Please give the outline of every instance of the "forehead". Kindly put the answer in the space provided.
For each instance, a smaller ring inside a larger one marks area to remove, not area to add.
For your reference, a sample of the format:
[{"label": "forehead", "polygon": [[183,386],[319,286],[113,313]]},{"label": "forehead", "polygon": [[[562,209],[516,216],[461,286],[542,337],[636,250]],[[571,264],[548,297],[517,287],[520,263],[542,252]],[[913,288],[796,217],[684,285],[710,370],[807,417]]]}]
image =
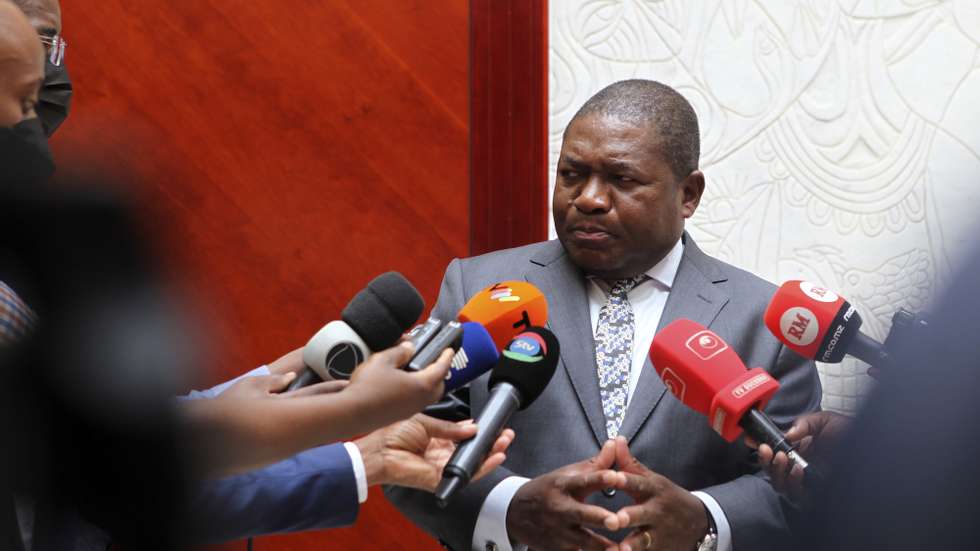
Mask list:
[{"label": "forehead", "polygon": [[53,31],[58,35],[61,31],[61,15],[60,6],[58,0],[33,0],[25,6],[24,11],[35,30],[40,33]]},{"label": "forehead", "polygon": [[647,164],[663,162],[657,132],[650,125],[632,122],[613,116],[598,114],[589,114],[572,121],[566,130],[563,140],[561,153],[562,157],[573,158],[582,162],[627,161]]},{"label": "forehead", "polygon": [[44,67],[43,60],[43,49],[40,41],[31,28],[24,23],[24,17],[14,5],[4,2],[0,2],[0,62],[3,66],[0,80],[6,80],[11,79],[23,72],[43,74]]}]

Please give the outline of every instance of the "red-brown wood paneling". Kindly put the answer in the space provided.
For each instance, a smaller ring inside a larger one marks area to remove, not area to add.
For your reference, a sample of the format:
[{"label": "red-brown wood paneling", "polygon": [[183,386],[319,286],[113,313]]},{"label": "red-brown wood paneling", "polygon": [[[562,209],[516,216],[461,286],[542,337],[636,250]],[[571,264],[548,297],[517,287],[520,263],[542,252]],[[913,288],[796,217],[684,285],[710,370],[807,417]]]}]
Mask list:
[{"label": "red-brown wood paneling", "polygon": [[[337,318],[342,307],[370,278],[385,270],[399,270],[417,285],[431,307],[445,264],[469,251],[468,106],[468,5],[466,0],[332,0],[253,0],[245,1],[102,0],[90,2],[63,2],[69,66],[76,92],[72,114],[52,143],[63,166],[90,157],[127,175],[143,209],[157,216],[149,224],[162,235],[168,268],[179,274],[210,343],[212,370],[201,383],[213,383],[252,368],[302,344],[325,322]],[[356,549],[439,549],[435,543],[401,516],[375,490],[354,528],[257,539],[257,550]],[[245,549],[243,541],[220,548]]]},{"label": "red-brown wood paneling", "polygon": [[471,0],[470,38],[471,82],[471,255],[546,239],[549,212],[547,195],[548,131],[547,57],[548,53],[547,0]]}]

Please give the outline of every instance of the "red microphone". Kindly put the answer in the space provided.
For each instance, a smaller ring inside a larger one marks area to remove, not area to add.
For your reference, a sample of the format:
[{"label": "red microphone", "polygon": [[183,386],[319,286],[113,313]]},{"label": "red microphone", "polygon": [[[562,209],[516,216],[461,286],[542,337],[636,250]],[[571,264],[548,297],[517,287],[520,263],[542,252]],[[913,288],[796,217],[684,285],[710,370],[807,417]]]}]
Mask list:
[{"label": "red microphone", "polygon": [[847,353],[874,366],[883,364],[888,358],[881,344],[860,332],[862,320],[855,308],[841,296],[818,285],[806,281],[792,280],[783,284],[774,295],[764,315],[765,324],[772,333],[788,347],[804,357],[827,363],[839,363]]},{"label": "red microphone", "polygon": [[806,472],[809,464],[795,449],[782,432],[762,410],[779,388],[779,383],[766,371],[761,368],[747,369],[735,351],[716,334],[697,323],[687,319],[678,319],[663,329],[654,337],[649,354],[652,364],[669,390],[687,406],[707,416],[713,429],[730,443],[744,431],[757,441],[767,443],[775,452],[782,451]]}]

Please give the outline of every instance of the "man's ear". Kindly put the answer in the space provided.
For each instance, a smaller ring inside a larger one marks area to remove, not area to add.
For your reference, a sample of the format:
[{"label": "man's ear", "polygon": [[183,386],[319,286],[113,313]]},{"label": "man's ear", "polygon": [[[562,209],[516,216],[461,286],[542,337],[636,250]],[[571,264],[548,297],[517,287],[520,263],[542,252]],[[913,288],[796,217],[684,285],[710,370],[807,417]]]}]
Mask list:
[{"label": "man's ear", "polygon": [[705,183],[703,173],[699,170],[695,170],[688,175],[681,183],[681,211],[684,218],[690,218],[695,212],[700,202],[704,189]]}]

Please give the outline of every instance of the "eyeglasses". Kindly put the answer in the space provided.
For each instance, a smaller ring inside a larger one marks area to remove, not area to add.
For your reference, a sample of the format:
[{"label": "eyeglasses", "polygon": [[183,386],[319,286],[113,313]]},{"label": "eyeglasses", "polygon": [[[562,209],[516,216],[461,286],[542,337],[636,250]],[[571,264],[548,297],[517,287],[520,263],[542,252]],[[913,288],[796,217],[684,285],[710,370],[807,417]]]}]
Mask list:
[{"label": "eyeglasses", "polygon": [[49,59],[52,64],[59,67],[64,61],[65,53],[67,46],[67,42],[62,36],[58,35],[49,36],[43,35],[39,35],[41,41],[44,45],[49,55]]}]

